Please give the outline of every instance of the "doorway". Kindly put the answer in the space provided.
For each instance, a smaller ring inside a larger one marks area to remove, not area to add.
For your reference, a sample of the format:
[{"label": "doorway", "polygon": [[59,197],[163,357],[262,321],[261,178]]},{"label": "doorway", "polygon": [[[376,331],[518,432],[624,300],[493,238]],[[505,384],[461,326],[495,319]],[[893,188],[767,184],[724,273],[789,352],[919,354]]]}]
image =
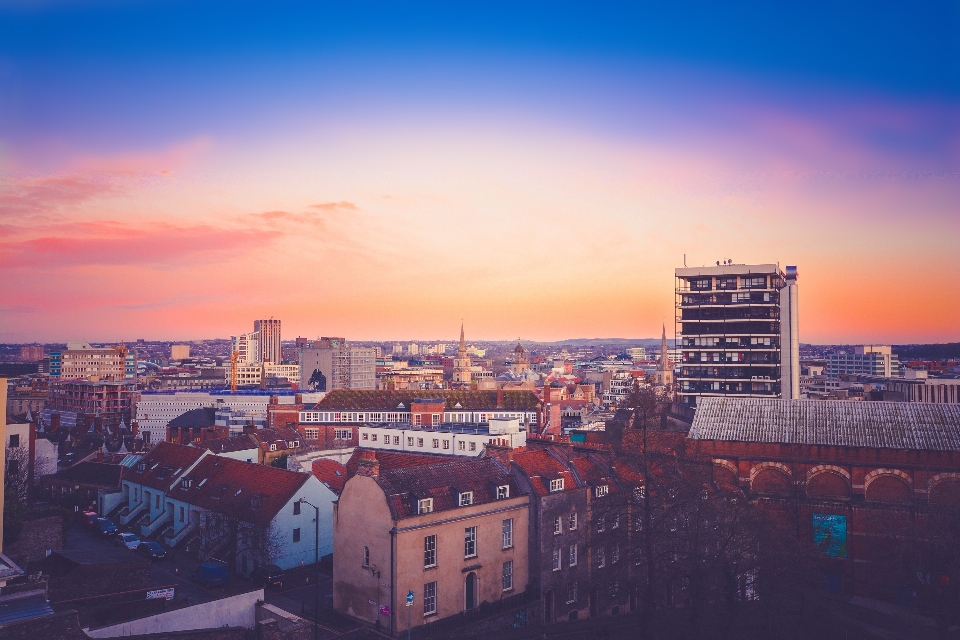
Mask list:
[{"label": "doorway", "polygon": [[553,620],[553,605],[554,593],[552,589],[549,589],[544,595],[544,623],[551,623]]},{"label": "doorway", "polygon": [[469,572],[466,578],[465,589],[465,609],[468,610],[475,608],[477,605],[477,576],[475,572]]}]

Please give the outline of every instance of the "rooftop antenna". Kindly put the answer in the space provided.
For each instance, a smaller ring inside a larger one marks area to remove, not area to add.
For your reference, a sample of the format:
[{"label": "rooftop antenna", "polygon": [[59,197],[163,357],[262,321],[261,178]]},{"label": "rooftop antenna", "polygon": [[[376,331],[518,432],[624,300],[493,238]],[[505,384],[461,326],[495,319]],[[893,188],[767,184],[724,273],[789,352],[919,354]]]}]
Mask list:
[{"label": "rooftop antenna", "polygon": [[683,261],[685,269],[687,266],[686,259],[686,255],[684,252],[683,257]]}]

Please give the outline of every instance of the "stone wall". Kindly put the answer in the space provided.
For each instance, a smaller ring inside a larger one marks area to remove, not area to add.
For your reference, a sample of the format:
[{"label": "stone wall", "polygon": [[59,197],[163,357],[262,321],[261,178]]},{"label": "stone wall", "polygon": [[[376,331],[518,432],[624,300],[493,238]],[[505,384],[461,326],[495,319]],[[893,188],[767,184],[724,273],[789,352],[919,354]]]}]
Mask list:
[{"label": "stone wall", "polygon": [[47,550],[59,550],[63,548],[63,521],[61,516],[48,516],[48,517],[25,521],[19,539],[5,549],[5,553],[16,563],[23,568],[27,567],[29,563],[39,561],[46,557]]}]

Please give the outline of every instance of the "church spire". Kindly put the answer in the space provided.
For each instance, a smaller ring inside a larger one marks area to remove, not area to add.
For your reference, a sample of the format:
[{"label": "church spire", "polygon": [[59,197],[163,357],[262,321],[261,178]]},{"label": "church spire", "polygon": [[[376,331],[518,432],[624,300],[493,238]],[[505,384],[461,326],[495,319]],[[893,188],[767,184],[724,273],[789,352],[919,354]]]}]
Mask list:
[{"label": "church spire", "polygon": [[665,331],[665,325],[663,325],[663,329],[661,347],[661,355],[660,359],[659,368],[662,371],[666,371],[668,368],[668,364],[669,360],[667,342]]},{"label": "church spire", "polygon": [[462,321],[461,326],[460,340],[459,347],[459,355],[463,357],[466,353],[466,346],[465,341],[464,326]]}]

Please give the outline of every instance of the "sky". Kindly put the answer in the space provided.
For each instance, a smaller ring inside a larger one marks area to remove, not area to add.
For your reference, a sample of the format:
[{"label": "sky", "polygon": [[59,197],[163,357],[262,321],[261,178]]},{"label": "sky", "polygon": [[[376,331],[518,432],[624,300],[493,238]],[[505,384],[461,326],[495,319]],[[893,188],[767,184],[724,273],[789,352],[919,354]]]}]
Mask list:
[{"label": "sky", "polygon": [[213,338],[251,331],[254,318],[281,318],[284,337],[337,335],[356,340],[454,339],[463,320],[468,338],[552,340],[580,337],[656,337],[674,324],[674,268],[726,261],[798,265],[801,341],[825,344],[960,341],[960,4],[942,3],[629,3],[9,2],[0,3],[0,342]]}]

